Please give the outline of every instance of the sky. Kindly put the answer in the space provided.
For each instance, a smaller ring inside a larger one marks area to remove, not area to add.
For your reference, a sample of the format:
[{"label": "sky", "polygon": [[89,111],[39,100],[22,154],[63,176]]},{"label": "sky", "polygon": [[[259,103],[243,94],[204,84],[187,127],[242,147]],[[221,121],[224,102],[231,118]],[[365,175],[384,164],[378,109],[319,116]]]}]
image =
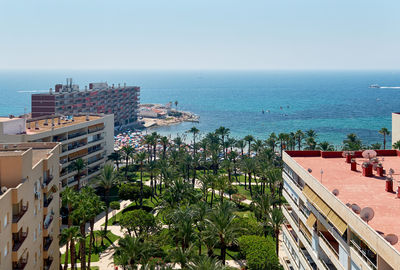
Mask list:
[{"label": "sky", "polygon": [[291,69],[400,69],[400,0],[246,0],[107,0],[19,0],[0,0],[0,69],[155,69],[159,70],[206,69],[272,70]]}]

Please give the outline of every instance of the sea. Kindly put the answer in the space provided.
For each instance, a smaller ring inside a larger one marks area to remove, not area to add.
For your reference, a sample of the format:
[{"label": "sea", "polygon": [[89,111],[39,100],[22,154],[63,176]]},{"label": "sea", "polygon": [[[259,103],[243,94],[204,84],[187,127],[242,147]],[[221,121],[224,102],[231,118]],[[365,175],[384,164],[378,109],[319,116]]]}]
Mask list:
[{"label": "sea", "polygon": [[[400,111],[400,87],[400,71],[224,71],[198,70],[192,71],[104,70],[14,70],[10,71],[2,70],[0,74],[0,116],[19,115],[30,111],[30,97],[32,93],[46,92],[57,83],[65,83],[65,78],[73,78],[73,82],[80,85],[81,90],[91,82],[106,82],[117,85],[125,83],[141,87],[140,99],[142,103],[159,103],[178,102],[177,109],[192,112],[200,116],[200,123],[184,123],[172,126],[160,127],[153,130],[164,135],[190,137],[186,132],[195,124],[203,135],[222,126],[229,128],[231,137],[240,138],[250,134],[259,139],[265,139],[273,132],[277,133],[313,129],[318,133],[317,141],[327,141],[340,148],[348,133],[356,133],[364,144],[382,143],[383,137],[378,132],[383,126],[391,130],[391,113]],[[390,88],[368,88],[372,84],[377,84]]]}]

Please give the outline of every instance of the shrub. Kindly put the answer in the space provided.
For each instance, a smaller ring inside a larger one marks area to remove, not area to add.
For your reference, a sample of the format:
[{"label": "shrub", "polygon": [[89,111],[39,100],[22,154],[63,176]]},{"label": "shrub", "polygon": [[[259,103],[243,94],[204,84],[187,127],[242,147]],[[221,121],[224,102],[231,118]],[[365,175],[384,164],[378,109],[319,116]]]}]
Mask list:
[{"label": "shrub", "polygon": [[263,234],[263,229],[260,225],[255,219],[246,217],[242,217],[244,218],[236,218],[233,223],[237,223],[237,226],[242,229],[241,232],[240,236],[247,235],[255,235],[262,236]]},{"label": "shrub", "polygon": [[239,238],[239,245],[241,254],[245,257],[247,261],[247,265],[250,270],[277,270],[281,269],[278,258],[275,252],[275,244],[273,239],[269,236],[266,238],[260,236],[252,235],[246,235]]},{"label": "shrub", "polygon": [[120,203],[117,201],[112,201],[110,204],[110,208],[113,210],[119,210],[120,208]]}]

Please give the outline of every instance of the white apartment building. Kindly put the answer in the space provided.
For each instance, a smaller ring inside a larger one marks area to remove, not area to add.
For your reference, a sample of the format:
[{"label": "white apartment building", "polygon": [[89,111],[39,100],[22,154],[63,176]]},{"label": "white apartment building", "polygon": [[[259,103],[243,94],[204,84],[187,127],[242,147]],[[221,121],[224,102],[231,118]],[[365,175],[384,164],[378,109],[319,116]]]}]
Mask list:
[{"label": "white apartment building", "polygon": [[[383,270],[400,269],[400,243],[397,238],[400,234],[400,198],[397,185],[398,175],[390,173],[390,169],[400,173],[400,152],[395,150],[378,150],[376,157],[372,159],[363,157],[363,152],[344,153],[340,152],[300,151],[286,151],[283,155],[284,166],[283,171],[284,188],[283,194],[287,202],[282,209],[286,220],[282,227],[283,251],[280,255],[285,269],[294,269]],[[392,192],[390,185],[394,186]],[[371,171],[368,175],[368,167]]]}]

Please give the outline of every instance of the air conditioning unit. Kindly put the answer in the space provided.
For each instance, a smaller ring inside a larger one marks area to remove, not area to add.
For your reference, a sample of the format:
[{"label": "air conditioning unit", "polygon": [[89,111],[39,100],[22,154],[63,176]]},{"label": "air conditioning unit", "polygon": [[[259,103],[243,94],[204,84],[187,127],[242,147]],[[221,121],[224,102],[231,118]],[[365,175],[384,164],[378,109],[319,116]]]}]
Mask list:
[{"label": "air conditioning unit", "polygon": [[41,193],[37,192],[35,192],[34,196],[35,194],[35,199],[40,199]]}]

